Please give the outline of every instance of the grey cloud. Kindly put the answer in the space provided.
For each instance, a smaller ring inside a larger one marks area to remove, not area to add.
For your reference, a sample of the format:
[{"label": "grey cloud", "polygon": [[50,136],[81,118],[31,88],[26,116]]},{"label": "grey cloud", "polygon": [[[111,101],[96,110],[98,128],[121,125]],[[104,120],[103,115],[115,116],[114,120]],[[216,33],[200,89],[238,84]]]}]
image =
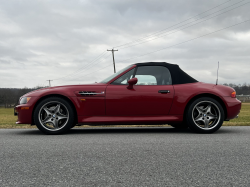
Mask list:
[{"label": "grey cloud", "polygon": [[[123,1],[101,0],[96,1],[78,0],[69,1],[63,0],[57,0],[53,1],[45,0],[28,1],[0,0],[0,87],[30,87],[47,84],[46,80],[60,78],[74,72],[73,76],[53,81],[51,85],[88,83],[101,80],[113,73],[111,54],[107,52],[102,58],[91,63],[97,56],[108,49],[137,39],[141,37],[169,27],[192,16],[196,15],[226,1],[184,0],[167,1],[159,0],[154,1],[144,0],[132,1],[134,0]],[[249,22],[205,37],[135,59],[124,61],[124,60],[170,46],[245,20],[250,17],[249,4],[183,30],[140,45],[124,49],[119,49],[115,54],[118,70],[132,63],[152,61],[165,61],[176,64],[200,81],[213,82],[216,78],[217,61],[221,61],[220,81],[237,83],[248,82],[250,65],[249,48],[250,35]],[[224,7],[240,1],[233,0],[221,7]]]}]

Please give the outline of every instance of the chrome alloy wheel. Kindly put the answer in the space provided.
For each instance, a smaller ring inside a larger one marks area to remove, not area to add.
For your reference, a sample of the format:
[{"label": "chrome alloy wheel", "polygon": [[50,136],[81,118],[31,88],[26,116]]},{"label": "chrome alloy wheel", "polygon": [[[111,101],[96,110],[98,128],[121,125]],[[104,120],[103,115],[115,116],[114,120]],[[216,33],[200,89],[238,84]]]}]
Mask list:
[{"label": "chrome alloy wheel", "polygon": [[46,129],[50,131],[56,131],[62,129],[67,123],[69,119],[69,113],[67,107],[63,104],[57,101],[51,101],[53,102],[49,102],[43,105],[39,111],[38,116],[40,124]]},{"label": "chrome alloy wheel", "polygon": [[198,127],[201,129],[206,130],[210,130],[216,127],[219,123],[221,118],[221,114],[220,110],[216,104],[210,101],[201,101],[195,105],[192,111],[192,117],[193,121],[196,125]]}]

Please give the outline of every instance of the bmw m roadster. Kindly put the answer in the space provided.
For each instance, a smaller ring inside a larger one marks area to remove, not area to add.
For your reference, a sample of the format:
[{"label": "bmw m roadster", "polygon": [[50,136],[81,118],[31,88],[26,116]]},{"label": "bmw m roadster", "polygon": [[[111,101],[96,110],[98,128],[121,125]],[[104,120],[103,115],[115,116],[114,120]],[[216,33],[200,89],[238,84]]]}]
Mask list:
[{"label": "bmw m roadster", "polygon": [[15,107],[15,113],[18,117],[17,124],[27,124],[36,125],[44,134],[59,134],[64,133],[76,125],[103,125],[144,124],[168,124],[176,128],[190,128],[192,131],[200,133],[211,133],[216,131],[220,128],[224,121],[235,118],[239,114],[241,107],[241,103],[236,97],[236,93],[234,89],[226,86],[199,82],[180,69],[178,65],[161,62],[151,62],[149,63],[138,63],[129,66],[112,75],[99,83],[82,85],[75,85],[52,87],[42,89],[27,93],[20,98],[18,106]]}]

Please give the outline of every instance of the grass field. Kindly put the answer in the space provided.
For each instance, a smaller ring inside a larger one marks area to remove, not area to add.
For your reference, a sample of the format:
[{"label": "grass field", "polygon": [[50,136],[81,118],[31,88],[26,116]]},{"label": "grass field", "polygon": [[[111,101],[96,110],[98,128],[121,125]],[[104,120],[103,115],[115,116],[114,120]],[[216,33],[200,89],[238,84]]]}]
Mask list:
[{"label": "grass field", "polygon": [[239,118],[236,118],[234,119],[223,123],[224,126],[250,126],[250,103],[242,103],[242,106],[241,111],[239,115]]},{"label": "grass field", "polygon": [[[14,112],[13,108],[9,108],[5,109],[6,108],[0,108],[0,128],[36,128],[36,126],[24,125],[26,124],[19,125],[15,124],[16,120],[17,120],[17,116],[14,116],[13,112]],[[223,123],[224,126],[250,126],[250,103],[244,103],[243,102],[241,111],[239,115],[239,118],[234,119],[230,121],[226,122]],[[86,124],[84,127],[88,127]],[[163,125],[161,126],[165,126],[167,125]],[[157,126],[159,126],[158,124]],[[93,127],[92,125],[91,127]]]}]

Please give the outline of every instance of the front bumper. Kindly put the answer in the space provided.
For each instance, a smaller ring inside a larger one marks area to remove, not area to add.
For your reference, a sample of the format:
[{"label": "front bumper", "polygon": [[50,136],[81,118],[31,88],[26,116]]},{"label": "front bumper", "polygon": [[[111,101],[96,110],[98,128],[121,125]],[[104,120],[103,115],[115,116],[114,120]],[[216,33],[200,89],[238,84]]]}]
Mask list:
[{"label": "front bumper", "polygon": [[14,115],[18,117],[17,122],[16,120],[16,124],[32,124],[32,117],[34,106],[37,100],[37,98],[36,97],[32,97],[28,103],[26,104],[17,105],[14,109]]},{"label": "front bumper", "polygon": [[14,110],[14,115],[18,117],[17,122],[16,120],[16,124],[31,124],[32,122],[32,114],[33,108],[31,107],[26,106],[22,105],[19,105],[15,107]]}]

